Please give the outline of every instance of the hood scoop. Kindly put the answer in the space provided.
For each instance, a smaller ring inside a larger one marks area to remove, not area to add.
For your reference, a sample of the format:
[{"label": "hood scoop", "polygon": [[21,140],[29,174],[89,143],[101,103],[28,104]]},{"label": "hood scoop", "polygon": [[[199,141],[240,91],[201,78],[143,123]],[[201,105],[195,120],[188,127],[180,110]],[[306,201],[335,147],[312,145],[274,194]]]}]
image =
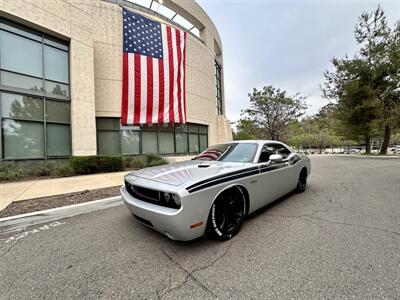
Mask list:
[{"label": "hood scoop", "polygon": [[211,166],[208,164],[200,164],[199,163],[198,168],[207,168]]}]

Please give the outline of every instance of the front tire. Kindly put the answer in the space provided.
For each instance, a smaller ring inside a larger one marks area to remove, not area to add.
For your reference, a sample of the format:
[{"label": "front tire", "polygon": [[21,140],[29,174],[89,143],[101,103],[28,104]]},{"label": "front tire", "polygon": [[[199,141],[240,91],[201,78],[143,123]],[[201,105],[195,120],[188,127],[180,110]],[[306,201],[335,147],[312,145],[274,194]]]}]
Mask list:
[{"label": "front tire", "polygon": [[243,222],[246,210],[246,203],[244,194],[241,188],[237,187],[232,187],[219,195],[212,205],[210,210],[207,227],[207,231],[208,235],[215,239],[223,241],[228,240],[235,236],[239,231]]},{"label": "front tire", "polygon": [[306,190],[307,180],[307,171],[306,169],[302,169],[302,171],[300,173],[296,189],[297,192],[300,193],[304,192]]}]

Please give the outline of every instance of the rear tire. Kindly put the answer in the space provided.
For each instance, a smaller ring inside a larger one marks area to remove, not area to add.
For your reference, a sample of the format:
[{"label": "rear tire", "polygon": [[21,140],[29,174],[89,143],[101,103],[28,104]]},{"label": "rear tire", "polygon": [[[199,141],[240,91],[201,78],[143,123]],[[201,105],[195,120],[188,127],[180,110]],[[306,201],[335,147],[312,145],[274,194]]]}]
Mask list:
[{"label": "rear tire", "polygon": [[304,192],[306,190],[307,180],[307,171],[305,168],[301,170],[298,181],[296,189],[297,192],[300,193]]},{"label": "rear tire", "polygon": [[246,205],[245,196],[241,188],[237,187],[232,187],[219,195],[212,205],[210,211],[207,226],[207,234],[213,238],[222,241],[228,240],[235,236],[239,231],[243,222],[246,210]]}]

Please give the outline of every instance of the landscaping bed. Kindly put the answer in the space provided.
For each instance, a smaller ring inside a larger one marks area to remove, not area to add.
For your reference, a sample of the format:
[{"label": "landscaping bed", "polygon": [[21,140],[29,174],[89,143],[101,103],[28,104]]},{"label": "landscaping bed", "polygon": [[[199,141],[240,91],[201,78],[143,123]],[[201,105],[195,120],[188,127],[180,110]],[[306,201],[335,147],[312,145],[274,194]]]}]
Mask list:
[{"label": "landscaping bed", "polygon": [[0,218],[33,212],[53,208],[69,205],[92,201],[111,197],[118,196],[120,186],[116,186],[114,187],[103,188],[101,189],[89,190],[59,195],[37,198],[26,200],[14,202],[7,206],[4,210],[0,211]]}]

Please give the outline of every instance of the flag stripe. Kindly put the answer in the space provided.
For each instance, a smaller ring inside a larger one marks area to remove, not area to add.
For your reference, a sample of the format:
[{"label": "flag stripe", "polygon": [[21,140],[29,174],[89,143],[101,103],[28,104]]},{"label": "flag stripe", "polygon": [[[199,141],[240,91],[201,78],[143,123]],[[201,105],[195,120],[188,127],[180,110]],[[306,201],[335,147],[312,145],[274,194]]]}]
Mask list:
[{"label": "flag stripe", "polygon": [[177,55],[176,38],[176,31],[172,29],[171,30],[171,38],[172,50],[173,60],[172,58],[173,66],[173,109],[174,115],[173,113],[174,118],[174,122],[172,123],[179,123],[178,101],[177,96],[178,87],[178,83],[177,79],[178,77],[178,59]]},{"label": "flag stripe", "polygon": [[147,87],[148,83],[147,60],[147,56],[142,55],[140,56],[141,70],[141,97],[140,118],[140,124],[147,124],[146,122],[147,108]]},{"label": "flag stripe", "polygon": [[134,77],[135,71],[134,67],[135,65],[135,60],[134,56],[136,56],[132,53],[128,53],[128,65],[129,63],[128,70],[128,83],[129,81],[128,88],[129,86],[128,94],[128,98],[127,119],[127,124],[133,124],[134,118],[134,101],[135,81],[135,75]]},{"label": "flag stripe", "polygon": [[127,123],[127,119],[128,99],[128,92],[129,88],[128,73],[128,58],[129,54],[127,53],[123,53],[123,69],[122,96],[122,105],[121,109],[122,113],[121,124],[126,125]]},{"label": "flag stripe", "polygon": [[153,106],[151,118],[151,123],[153,123],[157,124],[158,122],[159,100],[159,83],[158,85],[159,79],[159,69],[158,71],[159,65],[159,60],[155,58],[152,58],[153,70],[153,102],[152,106]]},{"label": "flag stripe", "polygon": [[164,106],[163,123],[169,123],[169,109],[170,105],[169,104],[170,100],[169,95],[169,87],[170,83],[169,78],[169,55],[167,32],[167,26],[163,25],[162,26],[162,34],[163,44],[164,60],[163,58],[164,64],[164,95]]},{"label": "flag stripe", "polygon": [[173,62],[174,64],[173,58],[172,39],[171,28],[167,26],[167,40],[168,48],[169,78],[169,123],[173,123],[175,122],[174,117],[174,69]]},{"label": "flag stripe", "polygon": [[176,37],[177,60],[177,82],[176,80],[177,86],[177,102],[179,118],[179,123],[183,122],[182,114],[181,97],[181,83],[180,85],[181,79],[181,67],[180,69],[182,55],[181,54],[181,38],[180,31],[176,29],[175,31]]},{"label": "flag stripe", "polygon": [[158,60],[159,70],[159,104],[158,119],[158,123],[160,124],[164,123],[164,78],[164,63],[162,60]]},{"label": "flag stripe", "polygon": [[[186,112],[187,114],[186,105],[186,42],[184,43],[183,52],[183,67],[184,71],[183,74],[183,96],[184,112],[185,118],[184,122],[186,123]],[[184,32],[184,38],[186,41],[186,32]]]},{"label": "flag stripe", "polygon": [[181,71],[181,79],[180,83],[181,89],[181,100],[182,118],[182,123],[186,123],[186,114],[184,106],[185,99],[184,92],[184,55],[185,37],[185,33],[181,31],[181,60],[182,60],[180,65]]},{"label": "flag stripe", "polygon": [[138,54],[134,54],[134,122],[133,122],[135,125],[140,124],[140,119],[141,99],[141,62],[140,55]]},{"label": "flag stripe", "polygon": [[147,107],[146,120],[146,124],[152,123],[153,103],[153,58],[149,56],[147,56],[147,82],[148,80],[147,87]]}]

